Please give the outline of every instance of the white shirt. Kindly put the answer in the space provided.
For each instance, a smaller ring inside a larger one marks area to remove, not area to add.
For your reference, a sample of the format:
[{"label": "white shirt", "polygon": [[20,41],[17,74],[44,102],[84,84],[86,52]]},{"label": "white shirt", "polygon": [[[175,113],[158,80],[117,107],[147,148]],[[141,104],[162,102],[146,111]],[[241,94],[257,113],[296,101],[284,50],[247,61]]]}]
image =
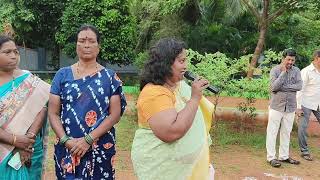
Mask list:
[{"label": "white shirt", "polygon": [[303,83],[301,91],[297,91],[297,108],[301,110],[301,105],[309,109],[316,110],[318,110],[318,108],[320,104],[320,73],[314,66],[312,62],[310,65],[301,70],[301,75]]}]

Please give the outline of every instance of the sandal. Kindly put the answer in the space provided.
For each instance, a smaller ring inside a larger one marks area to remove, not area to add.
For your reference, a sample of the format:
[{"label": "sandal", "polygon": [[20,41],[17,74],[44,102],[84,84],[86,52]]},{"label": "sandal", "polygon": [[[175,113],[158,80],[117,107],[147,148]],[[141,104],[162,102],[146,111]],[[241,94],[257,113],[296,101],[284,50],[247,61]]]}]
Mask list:
[{"label": "sandal", "polygon": [[277,168],[281,166],[281,164],[278,160],[274,159],[269,162],[272,167],[276,167]]},{"label": "sandal", "polygon": [[295,160],[289,157],[289,158],[285,160],[281,160],[279,161],[284,162],[297,165],[300,164],[300,161]]},{"label": "sandal", "polygon": [[311,156],[309,155],[311,154],[301,154],[301,157],[305,159],[305,160],[312,161],[313,160]]}]

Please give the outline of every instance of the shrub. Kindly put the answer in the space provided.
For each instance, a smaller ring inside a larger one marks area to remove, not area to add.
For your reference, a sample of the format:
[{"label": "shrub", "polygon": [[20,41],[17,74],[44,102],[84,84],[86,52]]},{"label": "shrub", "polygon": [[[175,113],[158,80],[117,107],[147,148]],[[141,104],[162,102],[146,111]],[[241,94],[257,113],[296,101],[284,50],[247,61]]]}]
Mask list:
[{"label": "shrub", "polygon": [[114,64],[128,64],[132,62],[134,58],[134,51],[136,32],[136,26],[134,18],[129,13],[128,1],[122,0],[100,0],[96,1],[90,0],[72,0],[67,2],[66,8],[61,19],[62,23],[61,28],[56,34],[56,41],[62,46],[64,51],[69,55],[75,57],[75,34],[80,25],[87,23],[94,25],[98,28],[102,36],[102,41],[100,45],[101,46],[100,57],[104,60]]}]

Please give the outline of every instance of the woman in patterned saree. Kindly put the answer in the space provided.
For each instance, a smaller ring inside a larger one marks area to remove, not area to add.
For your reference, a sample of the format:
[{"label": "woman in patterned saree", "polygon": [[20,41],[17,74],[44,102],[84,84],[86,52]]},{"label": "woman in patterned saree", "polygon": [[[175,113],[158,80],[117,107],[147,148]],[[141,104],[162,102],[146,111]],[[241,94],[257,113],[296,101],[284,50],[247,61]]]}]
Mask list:
[{"label": "woman in patterned saree", "polygon": [[121,81],[113,71],[98,64],[96,60],[99,53],[99,48],[100,36],[98,30],[94,27],[90,25],[84,25],[78,30],[76,49],[79,60],[71,66],[60,69],[56,74],[53,81],[49,101],[49,117],[51,125],[57,137],[54,154],[56,174],[58,179],[114,179],[115,144],[115,128],[113,127],[119,120],[125,108],[126,103],[122,89]]},{"label": "woman in patterned saree", "polygon": [[45,145],[44,141],[45,139],[46,122],[45,120],[47,111],[45,107],[49,97],[49,93],[50,85],[44,82],[29,72],[18,69],[19,56],[19,52],[13,40],[6,36],[0,36],[0,173],[0,179],[13,180],[37,180],[41,179],[44,163]]},{"label": "woman in patterned saree", "polygon": [[141,90],[138,100],[137,105],[139,129],[136,132],[133,143],[131,155],[135,173],[139,180],[184,180],[188,179],[197,180],[207,180],[210,178],[209,164],[209,141],[208,132],[212,118],[212,107],[207,106],[208,102],[202,95],[202,90],[208,86],[208,81],[204,79],[200,78],[194,81],[191,88],[182,80],[187,67],[186,52],[184,43],[171,39],[161,39],[155,46],[150,49],[150,58],[146,63],[141,76],[140,86]]}]

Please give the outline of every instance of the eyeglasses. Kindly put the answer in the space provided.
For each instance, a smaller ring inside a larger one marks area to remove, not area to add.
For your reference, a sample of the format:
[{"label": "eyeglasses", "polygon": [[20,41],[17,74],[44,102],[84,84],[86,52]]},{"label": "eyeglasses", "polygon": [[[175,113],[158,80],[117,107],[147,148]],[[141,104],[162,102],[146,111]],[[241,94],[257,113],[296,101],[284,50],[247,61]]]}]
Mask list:
[{"label": "eyeglasses", "polygon": [[13,52],[15,55],[19,55],[20,54],[18,50],[16,49],[9,49],[1,51],[0,52],[0,53],[7,54],[5,55],[9,55]]}]

